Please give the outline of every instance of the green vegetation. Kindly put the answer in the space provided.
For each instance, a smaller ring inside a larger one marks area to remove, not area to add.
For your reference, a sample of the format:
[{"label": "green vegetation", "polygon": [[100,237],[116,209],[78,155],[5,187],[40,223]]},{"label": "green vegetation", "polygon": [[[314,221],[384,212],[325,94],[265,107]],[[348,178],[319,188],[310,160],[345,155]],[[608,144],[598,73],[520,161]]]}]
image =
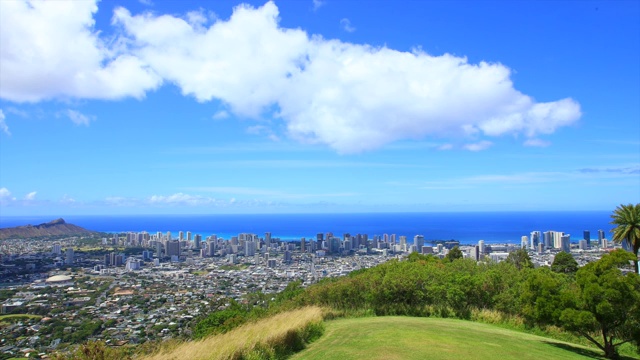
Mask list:
[{"label": "green vegetation", "polygon": [[518,270],[522,270],[524,268],[534,268],[533,264],[529,256],[527,251],[524,249],[518,249],[517,251],[511,252],[505,260],[505,262],[509,263],[515,266]]},{"label": "green vegetation", "polygon": [[596,351],[579,346],[485,324],[452,319],[404,317],[371,317],[363,318],[342,319],[327,322],[325,326],[325,335],[311,345],[305,350],[295,355],[292,359],[322,360],[327,359],[435,359],[501,359],[505,360],[548,359],[582,359],[586,356],[599,359]]},{"label": "green vegetation", "polygon": [[447,260],[452,261],[459,259],[462,259],[463,257],[462,251],[460,250],[458,246],[455,246],[447,253],[446,258]]},{"label": "green vegetation", "polygon": [[551,266],[551,270],[559,273],[574,274],[578,269],[578,264],[571,254],[564,252],[559,252],[555,257],[553,262]]},{"label": "green vegetation", "polygon": [[248,267],[247,265],[243,264],[239,265],[223,265],[219,267],[222,270],[228,271],[233,270],[242,270]]},{"label": "green vegetation", "polygon": [[315,307],[306,307],[290,311],[283,312],[266,319],[245,324],[226,333],[208,337],[204,340],[181,343],[171,343],[163,345],[156,353],[143,359],[155,360],[166,359],[187,359],[194,360],[217,359],[283,359],[294,353],[303,349],[312,341],[320,337],[324,330],[322,309]]},{"label": "green vegetation", "polygon": [[[627,205],[620,205],[616,208],[611,216],[612,220],[610,223],[617,226],[612,230],[613,234],[613,240],[619,243],[626,240],[633,249],[633,254],[637,256],[640,249],[640,204],[629,204]],[[638,262],[635,262],[635,273],[639,272]]]},{"label": "green vegetation", "polygon": [[6,315],[0,315],[0,322],[4,321],[15,322],[13,321],[18,321],[26,319],[40,319],[43,317],[39,315],[27,314],[8,314]]},{"label": "green vegetation", "polygon": [[[513,260],[499,263],[477,264],[473,261],[463,259],[442,261],[434,257],[412,254],[407,261],[391,261],[373,268],[355,272],[344,278],[325,280],[308,288],[291,300],[298,305],[319,305],[347,314],[374,314],[380,316],[399,315],[469,319],[473,319],[475,313],[482,309],[496,311],[504,315],[505,319],[519,319],[527,330],[554,333],[551,329],[563,328],[585,338],[584,344],[591,342],[603,350],[608,358],[617,357],[617,346],[628,343],[638,344],[638,332],[632,329],[640,329],[640,297],[640,276],[630,272],[624,275],[619,268],[629,266],[629,260],[635,257],[629,252],[618,250],[604,256],[598,261],[583,267],[576,276],[554,272],[546,268],[534,269],[528,266],[527,256],[514,256]],[[608,339],[601,344],[592,339],[604,337]],[[626,347],[625,353],[634,353],[633,347]]]},{"label": "green vegetation", "polygon": [[623,251],[616,251],[596,262],[590,263],[578,270],[576,277],[577,288],[571,299],[574,303],[564,309],[560,317],[560,325],[583,336],[604,351],[607,358],[617,358],[617,353],[616,347],[627,342],[634,342],[639,346],[640,332],[640,277],[636,274],[621,275],[619,267],[627,265],[629,261],[636,258],[633,254]]}]

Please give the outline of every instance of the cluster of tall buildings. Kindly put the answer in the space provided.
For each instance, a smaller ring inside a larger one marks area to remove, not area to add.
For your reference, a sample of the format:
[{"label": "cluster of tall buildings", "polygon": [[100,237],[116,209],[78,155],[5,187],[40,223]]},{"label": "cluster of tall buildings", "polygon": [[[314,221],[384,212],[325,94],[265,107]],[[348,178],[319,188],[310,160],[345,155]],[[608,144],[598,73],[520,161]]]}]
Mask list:
[{"label": "cluster of tall buildings", "polygon": [[[202,235],[179,231],[176,238],[171,232],[150,234],[146,232],[119,234],[115,234],[110,238],[103,239],[103,243],[107,245],[142,247],[153,249],[153,254],[147,251],[143,260],[149,260],[153,257],[160,259],[169,258],[173,261],[178,261],[182,258],[197,256],[205,257],[222,256],[229,256],[236,255],[232,258],[237,260],[237,255],[252,256],[269,254],[271,252],[283,254],[283,262],[291,261],[291,253],[297,249],[297,242],[283,242],[278,238],[274,238],[270,232],[266,232],[263,237],[250,233],[241,233],[228,239],[223,239],[213,234],[203,240]],[[434,253],[433,247],[425,245],[425,239],[423,235],[415,235],[412,242],[405,236],[398,236],[394,234],[375,235],[371,237],[366,234],[357,234],[353,235],[346,233],[336,237],[332,232],[318,233],[315,238],[301,238],[299,245],[299,250],[304,253],[313,253],[321,256],[329,254],[336,255],[346,255],[357,252],[365,254],[374,249],[393,252],[411,252]],[[127,260],[118,258],[113,254],[107,254],[104,261],[104,266],[119,266],[124,264]]]},{"label": "cluster of tall buildings", "polygon": [[[571,248],[571,235],[561,232],[549,230],[544,232],[538,231],[532,231],[529,236],[522,236],[521,243],[522,248],[528,248],[538,252],[542,252],[547,249],[555,249],[567,252],[570,252]],[[592,245],[591,234],[589,230],[585,230],[583,233],[583,238],[577,242],[580,249],[585,250],[590,249]],[[605,237],[605,232],[602,230],[598,230],[598,239],[597,246],[604,248],[608,247],[608,241]]]}]

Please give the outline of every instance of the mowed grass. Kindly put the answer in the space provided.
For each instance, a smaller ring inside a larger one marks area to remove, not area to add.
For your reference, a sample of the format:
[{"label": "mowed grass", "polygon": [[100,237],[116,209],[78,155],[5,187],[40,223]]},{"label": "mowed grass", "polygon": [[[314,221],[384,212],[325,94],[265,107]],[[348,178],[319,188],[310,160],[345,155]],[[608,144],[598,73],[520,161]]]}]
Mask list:
[{"label": "mowed grass", "polygon": [[595,350],[547,338],[505,329],[492,325],[452,319],[404,317],[372,317],[334,320],[326,322],[324,335],[290,359],[316,359],[320,360],[333,359],[365,359],[369,360],[382,359],[388,360],[397,359],[456,359],[498,359],[502,360],[547,359],[570,359],[601,358],[601,353]]},{"label": "mowed grass", "polygon": [[4,320],[17,319],[40,319],[43,317],[39,315],[27,314],[8,314],[6,315],[0,315],[0,321]]}]

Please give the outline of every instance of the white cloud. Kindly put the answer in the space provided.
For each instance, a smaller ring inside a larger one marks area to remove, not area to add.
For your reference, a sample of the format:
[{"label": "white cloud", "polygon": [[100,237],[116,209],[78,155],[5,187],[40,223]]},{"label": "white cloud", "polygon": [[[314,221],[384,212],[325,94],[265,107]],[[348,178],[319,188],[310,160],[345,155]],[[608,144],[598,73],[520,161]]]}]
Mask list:
[{"label": "white cloud", "polygon": [[448,144],[444,144],[437,147],[437,150],[444,151],[448,150],[452,150],[454,145],[446,143]]},{"label": "white cloud", "polygon": [[171,195],[167,196],[159,195],[153,195],[148,199],[149,203],[154,204],[177,205],[185,205],[192,206],[212,204],[216,202],[215,199],[198,195],[190,195],[182,193],[178,193]]},{"label": "white cloud", "polygon": [[183,19],[169,15],[155,16],[148,14],[132,16],[128,10],[121,8],[115,9],[114,22],[123,27],[139,49],[135,54],[165,79],[178,85],[185,95],[191,95],[201,102],[219,99],[230,105],[232,111],[242,116],[257,117],[266,107],[274,104],[285,95],[284,91],[289,88],[290,77],[305,57],[305,48],[308,44],[306,33],[297,29],[283,29],[278,27],[278,8],[270,2],[257,10],[247,5],[238,6],[228,21],[217,21],[207,29],[194,27]]},{"label": "white cloud", "polygon": [[221,110],[217,112],[211,117],[215,120],[221,120],[229,118],[230,116],[228,112],[223,110]]},{"label": "white cloud", "polygon": [[0,94],[0,98],[17,102],[33,102],[52,98],[67,97],[113,99],[131,96],[139,98],[144,96],[146,91],[157,88],[163,81],[138,58],[125,53],[118,53],[108,47],[107,43],[94,28],[95,21],[93,17],[98,8],[94,1],[51,1],[29,0],[27,1],[0,1]]},{"label": "white cloud", "polygon": [[78,125],[82,125],[89,126],[91,119],[90,117],[83,114],[79,112],[74,110],[68,109],[65,113],[68,118],[75,124]]},{"label": "white cloud", "polygon": [[36,199],[35,198],[37,193],[38,192],[34,191],[27,194],[24,199],[28,201],[32,201]]},{"label": "white cloud", "polygon": [[547,147],[551,145],[551,142],[540,139],[534,138],[530,138],[532,139],[527,139],[523,144],[524,146],[533,147]]},{"label": "white cloud", "polygon": [[138,0],[139,2],[140,3],[146,6],[153,6],[154,4],[152,0]]},{"label": "white cloud", "polygon": [[109,49],[93,28],[93,16],[97,8],[92,2],[43,3],[34,1],[32,7],[17,1],[0,1],[1,50],[0,98],[16,101],[32,101],[61,96],[93,98],[143,97],[146,92],[159,86],[164,80],[176,84],[184,94],[203,102],[219,100],[236,116],[259,118],[268,111],[283,120],[289,136],[301,142],[326,144],[341,153],[354,153],[375,149],[397,140],[472,136],[480,141],[465,148],[479,150],[488,146],[488,137],[520,134],[532,139],[576,122],[581,116],[580,105],[570,98],[541,103],[515,89],[510,78],[510,69],[499,63],[469,63],[467,59],[447,54],[436,56],[417,50],[406,52],[309,36],[304,30],[283,28],[278,24],[279,10],[272,1],[258,8],[240,4],[228,20],[217,19],[210,26],[201,11],[180,17],[147,13],[132,15],[125,7],[114,10],[113,23],[123,33],[113,43],[119,46]]},{"label": "white cloud", "polygon": [[484,140],[486,141],[482,141],[475,143],[467,144],[462,147],[467,150],[477,152],[475,151],[480,151],[485,150],[492,146],[493,144],[492,142],[488,141]]},{"label": "white cloud", "polygon": [[9,202],[14,201],[17,199],[16,198],[12,196],[10,191],[7,188],[3,187],[1,188],[0,189],[0,203],[4,203],[2,204]]},{"label": "white cloud", "polygon": [[321,0],[313,0],[313,10],[316,11],[321,7],[324,5],[325,5],[325,1]]},{"label": "white cloud", "polygon": [[7,125],[5,121],[5,117],[4,113],[2,109],[0,109],[0,131],[4,132],[5,134],[10,136],[11,134]]},{"label": "white cloud", "polygon": [[340,20],[340,23],[343,29],[344,30],[350,33],[355,32],[356,28],[352,26],[352,25],[349,19],[345,18],[344,18]]}]

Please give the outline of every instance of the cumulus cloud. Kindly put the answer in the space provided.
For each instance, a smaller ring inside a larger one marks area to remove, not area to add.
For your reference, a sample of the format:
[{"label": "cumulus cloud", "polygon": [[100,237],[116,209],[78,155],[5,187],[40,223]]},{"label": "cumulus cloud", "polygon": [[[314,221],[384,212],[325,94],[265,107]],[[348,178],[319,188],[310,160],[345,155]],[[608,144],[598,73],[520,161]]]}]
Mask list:
[{"label": "cumulus cloud", "polygon": [[[541,103],[515,89],[510,77],[510,68],[498,63],[469,63],[466,58],[448,54],[432,55],[420,50],[409,52],[327,39],[300,30],[280,27],[278,7],[271,1],[256,9],[246,4],[236,7],[228,20],[216,19],[210,26],[204,16],[191,13],[183,17],[148,13],[134,14],[122,7],[115,9],[112,22],[121,33],[116,42],[118,49],[109,49],[93,28],[93,17],[98,8],[93,2],[63,2],[65,10],[58,10],[58,4],[34,2],[29,5],[19,1],[1,2],[1,64],[4,70],[0,76],[0,98],[16,101],[32,101],[59,96],[94,98],[140,97],[165,81],[177,85],[184,95],[192,96],[199,102],[222,101],[229,112],[241,117],[259,118],[268,112],[283,121],[289,136],[303,142],[325,144],[342,153],[354,153],[374,149],[398,140],[431,137],[455,137],[472,135],[480,143],[467,145],[469,150],[486,148],[490,142],[485,138],[521,134],[530,140],[576,122],[581,116],[580,104],[570,98]],[[42,10],[52,6],[51,14]]]},{"label": "cumulus cloud", "polygon": [[29,193],[23,198],[27,201],[31,201],[35,200],[35,198],[37,193],[38,192],[34,191]]},{"label": "cumulus cloud", "polygon": [[74,124],[79,125],[83,125],[88,126],[91,120],[91,118],[90,117],[79,112],[79,111],[68,109],[65,113],[66,115]]},{"label": "cumulus cloud", "polygon": [[17,200],[13,197],[11,193],[7,188],[3,187],[1,188],[0,189],[0,202],[3,203],[4,203]]},{"label": "cumulus cloud", "polygon": [[138,49],[136,56],[146,62],[162,77],[179,86],[184,94],[194,96],[200,103],[218,98],[230,105],[232,111],[243,116],[258,117],[265,107],[275,104],[283,97],[290,84],[290,77],[304,58],[308,39],[306,33],[301,30],[280,28],[277,23],[278,10],[274,3],[269,3],[258,9],[254,9],[247,5],[241,5],[235,8],[229,21],[217,21],[207,29],[195,27],[184,19],[168,15],[158,16],[147,14],[133,16],[124,8],[116,8],[113,21],[124,29]]},{"label": "cumulus cloud", "polygon": [[325,1],[321,0],[313,0],[313,10],[316,11],[321,7],[324,5],[325,5]]},{"label": "cumulus cloud", "polygon": [[146,91],[157,88],[163,81],[138,58],[126,53],[117,53],[108,47],[107,43],[94,28],[95,22],[93,18],[98,9],[97,4],[93,1],[54,1],[29,0],[27,1],[0,1],[0,94],[0,98],[18,102],[31,102],[60,97],[67,97],[113,99],[131,96],[139,98],[143,97]]},{"label": "cumulus cloud", "polygon": [[4,113],[2,109],[0,109],[0,131],[4,132],[5,134],[10,136],[11,134],[7,125],[5,121],[5,117]]}]

